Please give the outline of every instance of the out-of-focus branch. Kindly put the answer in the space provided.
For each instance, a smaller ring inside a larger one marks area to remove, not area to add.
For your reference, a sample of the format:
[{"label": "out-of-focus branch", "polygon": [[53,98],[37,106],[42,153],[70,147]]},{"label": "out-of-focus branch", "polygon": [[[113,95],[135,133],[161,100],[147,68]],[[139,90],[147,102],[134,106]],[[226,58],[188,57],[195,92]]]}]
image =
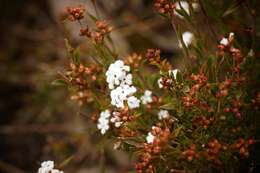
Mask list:
[{"label": "out-of-focus branch", "polygon": [[44,133],[42,134],[49,133],[67,133],[75,131],[75,132],[81,130],[79,129],[75,129],[72,125],[68,124],[52,124],[42,125],[39,124],[35,125],[11,125],[1,126],[0,129],[0,134],[8,134],[6,135],[15,134],[33,133]]},{"label": "out-of-focus branch", "polygon": [[11,173],[26,173],[26,172],[19,168],[15,166],[10,164],[10,163],[5,162],[1,160],[0,161],[0,170],[4,171],[2,172]]}]

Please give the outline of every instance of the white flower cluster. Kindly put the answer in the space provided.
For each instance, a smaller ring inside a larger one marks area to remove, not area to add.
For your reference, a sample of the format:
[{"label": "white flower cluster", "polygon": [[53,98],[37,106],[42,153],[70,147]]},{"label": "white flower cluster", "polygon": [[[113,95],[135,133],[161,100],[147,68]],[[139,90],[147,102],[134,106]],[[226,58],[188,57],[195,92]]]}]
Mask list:
[{"label": "white flower cluster", "polygon": [[231,41],[231,39],[232,41],[234,37],[234,33],[232,32],[230,33],[228,38],[225,37],[221,39],[220,44],[225,46],[229,46],[228,45]]},{"label": "white flower cluster", "polygon": [[54,162],[52,161],[45,161],[41,163],[41,167],[38,169],[38,173],[62,173],[64,172],[57,169],[54,169]]},{"label": "white flower cluster", "polygon": [[[180,71],[177,69],[173,69],[175,70],[169,70],[168,73],[169,76],[174,78],[176,81],[177,75],[177,73]],[[159,78],[157,82],[159,87],[159,88],[163,88],[163,83],[162,85],[163,78],[161,78],[163,77]],[[170,79],[169,78],[167,82],[169,83],[172,83],[172,80]]]},{"label": "white flower cluster", "polygon": [[158,117],[160,120],[165,119],[169,117],[169,112],[166,110],[160,110],[158,114]]},{"label": "white flower cluster", "polygon": [[130,67],[125,65],[124,66],[124,62],[120,60],[118,60],[111,64],[110,65],[106,73],[106,80],[109,85],[109,89],[113,89],[117,86],[128,85],[132,85],[132,75],[130,74],[126,74],[130,71]]},{"label": "white flower cluster", "polygon": [[98,120],[97,128],[100,129],[101,133],[101,134],[105,134],[106,132],[109,128],[109,118],[111,115],[109,110],[104,110],[106,111],[102,111],[100,114],[100,116]]},{"label": "white flower cluster", "polygon": [[140,99],[139,101],[135,96],[131,96],[136,92],[136,88],[132,85],[132,74],[128,73],[130,72],[130,67],[126,65],[125,66],[123,60],[118,60],[111,64],[110,65],[106,73],[106,80],[110,89],[112,90],[110,94],[111,100],[111,104],[117,107],[118,108],[124,108],[124,101],[127,101],[127,103],[130,109],[133,109],[139,107],[140,103]]},{"label": "white flower cluster", "polygon": [[152,98],[152,92],[149,90],[145,90],[144,94],[145,95],[141,96],[140,100],[141,98],[142,104],[147,104],[152,102],[153,101]]}]

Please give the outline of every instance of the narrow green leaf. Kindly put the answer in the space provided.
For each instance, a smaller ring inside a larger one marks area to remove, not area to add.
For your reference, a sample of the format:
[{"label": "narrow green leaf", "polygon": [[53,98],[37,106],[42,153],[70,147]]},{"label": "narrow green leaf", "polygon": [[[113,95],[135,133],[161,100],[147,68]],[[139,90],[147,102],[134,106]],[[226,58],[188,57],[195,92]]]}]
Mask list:
[{"label": "narrow green leaf", "polygon": [[67,84],[67,82],[65,80],[61,79],[58,79],[54,80],[51,84],[51,85],[56,86],[66,86]]},{"label": "narrow green leaf", "polygon": [[98,19],[98,18],[90,13],[87,12],[87,14],[95,23]]},{"label": "narrow green leaf", "polygon": [[243,3],[243,0],[239,0],[237,1],[230,6],[223,14],[222,17],[223,17],[227,16],[231,14],[237,10],[238,10],[239,6]]},{"label": "narrow green leaf", "polygon": [[173,110],[175,109],[175,106],[173,102],[169,102],[171,103],[168,103],[159,107],[162,109],[171,110]]},{"label": "narrow green leaf", "polygon": [[72,60],[74,64],[79,65],[80,63],[80,53],[79,49],[76,49],[73,53],[73,55]]}]

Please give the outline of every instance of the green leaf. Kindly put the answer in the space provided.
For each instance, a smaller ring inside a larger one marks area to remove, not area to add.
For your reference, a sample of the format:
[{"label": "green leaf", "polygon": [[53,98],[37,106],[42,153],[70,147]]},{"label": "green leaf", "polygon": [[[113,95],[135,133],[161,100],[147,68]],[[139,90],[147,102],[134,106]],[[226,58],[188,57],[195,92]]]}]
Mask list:
[{"label": "green leaf", "polygon": [[186,84],[183,88],[183,92],[186,93],[190,91],[190,87],[187,85]]},{"label": "green leaf", "polygon": [[133,146],[137,148],[141,148],[142,146],[143,145],[139,142],[133,140],[129,140],[127,139],[123,141],[125,143],[131,146]]},{"label": "green leaf", "polygon": [[217,21],[221,20],[220,19],[220,15],[218,14],[218,10],[217,10],[215,5],[212,4],[212,0],[203,0],[202,3],[207,15],[210,17],[211,17]]},{"label": "green leaf", "polygon": [[191,22],[191,17],[190,16],[186,11],[181,5],[181,3],[180,2],[177,3],[180,3],[180,4],[179,4],[181,9],[175,9],[177,12],[178,13],[182,16],[188,21]]},{"label": "green leaf", "polygon": [[75,65],[79,65],[80,63],[80,54],[79,49],[76,49],[73,53],[72,60]]},{"label": "green leaf", "polygon": [[74,155],[73,155],[69,157],[63,161],[63,162],[59,164],[59,168],[61,168],[65,166],[71,162],[71,161],[74,157]]},{"label": "green leaf", "polygon": [[239,0],[237,1],[230,6],[223,14],[222,17],[228,16],[229,15],[236,11],[243,2],[243,0]]},{"label": "green leaf", "polygon": [[51,84],[54,86],[67,86],[67,82],[65,80],[61,79],[58,79],[54,80]]},{"label": "green leaf", "polygon": [[74,49],[73,48],[70,44],[68,39],[64,39],[65,43],[66,49],[70,55],[71,53],[71,51],[72,53]]},{"label": "green leaf", "polygon": [[212,94],[215,95],[216,94],[218,90],[218,86],[215,84],[213,85],[212,83],[211,90]]},{"label": "green leaf", "polygon": [[175,138],[178,137],[179,133],[180,134],[182,127],[181,125],[180,127],[179,127],[172,132],[172,134]]},{"label": "green leaf", "polygon": [[173,102],[169,102],[171,103],[168,103],[159,107],[162,109],[171,110],[173,110],[175,109],[175,104]]},{"label": "green leaf", "polygon": [[95,22],[98,20],[96,16],[95,16],[90,13],[86,12],[89,17]]}]

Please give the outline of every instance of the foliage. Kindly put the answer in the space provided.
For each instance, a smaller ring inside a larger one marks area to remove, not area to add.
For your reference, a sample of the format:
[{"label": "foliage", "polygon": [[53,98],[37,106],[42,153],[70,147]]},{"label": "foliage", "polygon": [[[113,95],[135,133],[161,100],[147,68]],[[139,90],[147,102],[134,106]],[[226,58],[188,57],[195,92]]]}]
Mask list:
[{"label": "foliage", "polygon": [[[80,34],[94,51],[87,52],[84,60],[79,48],[72,47],[70,41],[66,40],[68,52],[71,61],[69,69],[59,79],[53,82],[57,85],[66,85],[71,93],[71,99],[76,100],[80,106],[84,107],[93,112],[87,116],[93,122],[106,140],[114,141],[115,149],[125,150],[137,157],[136,172],[237,172],[237,162],[249,157],[251,146],[256,142],[255,135],[258,109],[260,104],[259,81],[259,72],[260,64],[256,54],[257,50],[256,39],[256,18],[255,13],[252,9],[255,1],[232,2],[201,0],[196,2],[186,1],[155,0],[155,7],[161,15],[170,21],[178,36],[183,53],[184,68],[172,70],[172,66],[165,58],[161,57],[159,49],[148,49],[145,55],[135,53],[119,61],[117,53],[111,47],[113,42],[109,34],[113,29],[107,22],[87,12],[89,18],[95,25],[94,29],[80,22],[84,17],[84,10],[83,6],[68,9],[68,19],[74,22],[78,22],[81,27]],[[238,17],[242,12],[252,21],[249,25],[252,29],[248,31],[249,37],[239,31],[245,27]],[[195,18],[202,15],[206,23],[205,33],[199,26],[199,21]],[[193,33],[184,35],[184,28],[188,27]],[[233,20],[237,28],[229,25],[228,20]],[[216,38],[223,33],[226,37]]]}]

